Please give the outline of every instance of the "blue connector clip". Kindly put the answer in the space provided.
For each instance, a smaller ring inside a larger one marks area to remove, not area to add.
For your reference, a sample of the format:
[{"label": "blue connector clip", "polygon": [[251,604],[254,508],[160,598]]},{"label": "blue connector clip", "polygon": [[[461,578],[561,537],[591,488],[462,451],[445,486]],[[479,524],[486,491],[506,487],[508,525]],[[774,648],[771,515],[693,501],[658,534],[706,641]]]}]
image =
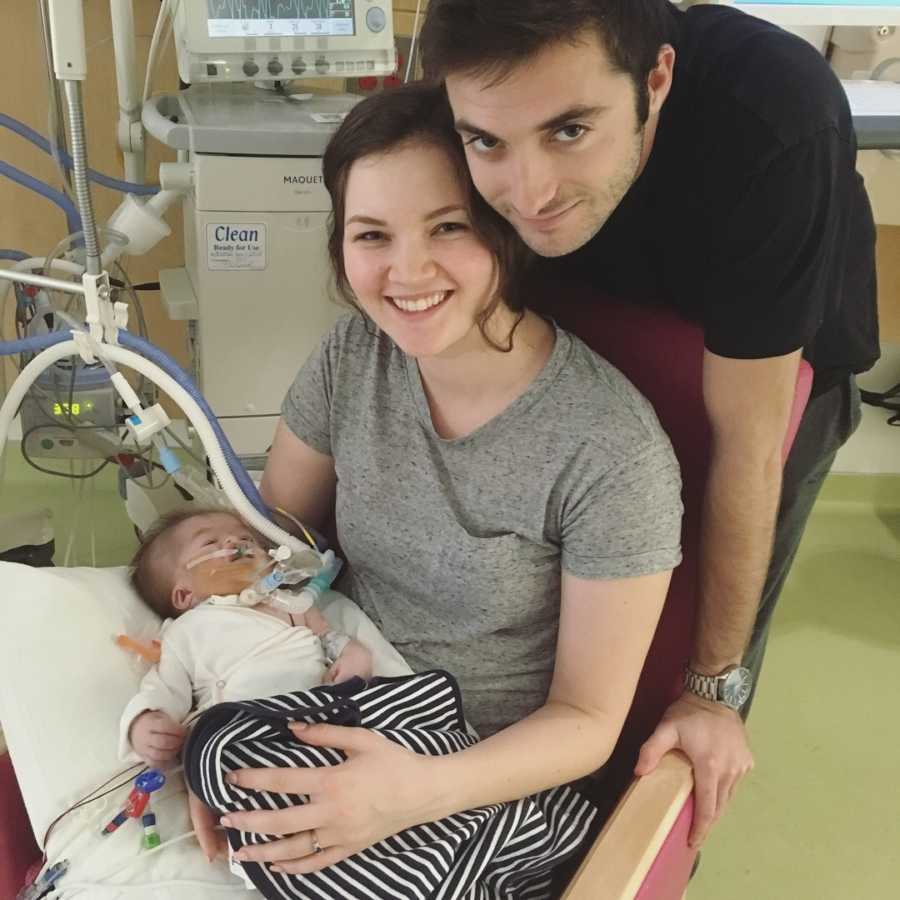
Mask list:
[{"label": "blue connector clip", "polygon": [[262,592],[267,593],[276,590],[284,581],[284,573],[277,569],[270,573],[261,580]]},{"label": "blue connector clip", "polygon": [[174,450],[161,444],[158,448],[159,460],[168,474],[174,474],[180,470],[183,465]]}]

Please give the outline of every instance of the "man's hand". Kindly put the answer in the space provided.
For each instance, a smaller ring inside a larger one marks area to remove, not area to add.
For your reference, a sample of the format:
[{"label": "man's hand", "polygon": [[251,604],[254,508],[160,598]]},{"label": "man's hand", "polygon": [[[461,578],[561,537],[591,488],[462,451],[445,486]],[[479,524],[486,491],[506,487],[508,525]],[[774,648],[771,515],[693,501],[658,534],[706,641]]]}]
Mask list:
[{"label": "man's hand", "polygon": [[186,729],[164,712],[147,710],[136,717],[129,728],[129,739],[135,752],[146,762],[152,766],[164,765],[175,760],[183,745]]},{"label": "man's hand", "polygon": [[698,848],[706,838],[711,827],[720,817],[731,798],[737,784],[753,767],[753,759],[748,743],[744,724],[737,712],[685,692],[668,709],[654,732],[642,747],[634,773],[639,776],[646,775],[655,768],[664,754],[673,749],[679,749],[687,755],[693,765],[695,784],[695,813],[689,843],[692,848]]},{"label": "man's hand", "polygon": [[372,676],[372,654],[365,646],[355,639],[351,639],[326,675],[326,683],[338,683],[356,676],[369,680]]}]

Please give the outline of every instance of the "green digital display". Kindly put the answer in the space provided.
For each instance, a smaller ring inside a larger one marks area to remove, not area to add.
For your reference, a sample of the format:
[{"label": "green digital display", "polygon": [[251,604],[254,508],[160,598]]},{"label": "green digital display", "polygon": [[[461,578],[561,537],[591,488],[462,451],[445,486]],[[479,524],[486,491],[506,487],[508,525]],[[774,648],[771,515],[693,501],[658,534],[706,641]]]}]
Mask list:
[{"label": "green digital display", "polygon": [[55,402],[53,405],[53,412],[54,416],[70,418],[78,417],[84,412],[90,412],[94,407],[93,402],[89,401],[82,402],[74,401],[70,403],[66,402]]}]

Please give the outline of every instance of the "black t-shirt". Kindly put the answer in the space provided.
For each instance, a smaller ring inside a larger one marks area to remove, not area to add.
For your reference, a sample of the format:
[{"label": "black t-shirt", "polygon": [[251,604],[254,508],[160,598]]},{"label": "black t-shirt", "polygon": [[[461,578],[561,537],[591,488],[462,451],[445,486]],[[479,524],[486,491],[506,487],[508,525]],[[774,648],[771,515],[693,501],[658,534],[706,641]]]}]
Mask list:
[{"label": "black t-shirt", "polygon": [[674,10],[676,59],[672,91],[663,108],[648,165],[599,233],[585,246],[566,257],[544,260],[538,265],[557,282],[570,277],[622,299],[671,305],[704,327],[707,349],[724,357],[754,359],[786,354],[802,347],[816,372],[815,391],[823,390],[848,373],[866,371],[879,356],[874,248],[875,228],[863,181],[856,171],[856,143],[848,101],[835,74],[810,44],[774,26],[724,6],[697,6],[684,13]]}]

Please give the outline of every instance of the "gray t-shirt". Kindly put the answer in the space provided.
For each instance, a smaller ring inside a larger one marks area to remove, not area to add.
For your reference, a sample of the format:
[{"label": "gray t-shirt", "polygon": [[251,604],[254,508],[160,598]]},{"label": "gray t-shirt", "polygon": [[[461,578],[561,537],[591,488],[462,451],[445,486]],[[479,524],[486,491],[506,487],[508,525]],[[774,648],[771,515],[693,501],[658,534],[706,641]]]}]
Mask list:
[{"label": "gray t-shirt", "polygon": [[358,314],[342,318],[301,369],[282,406],[285,423],[307,445],[334,458],[337,476],[337,521],[340,544],[349,564],[348,583],[342,585],[416,671],[445,668],[461,685],[467,716],[483,737],[520,719],[544,704],[553,672],[560,603],[561,569],[581,578],[614,579],[670,570],[680,562],[680,473],[672,449],[649,404],[619,371],[573,336],[557,328],[552,356],[526,391],[495,418],[466,437],[447,441],[435,433],[417,363]]}]

